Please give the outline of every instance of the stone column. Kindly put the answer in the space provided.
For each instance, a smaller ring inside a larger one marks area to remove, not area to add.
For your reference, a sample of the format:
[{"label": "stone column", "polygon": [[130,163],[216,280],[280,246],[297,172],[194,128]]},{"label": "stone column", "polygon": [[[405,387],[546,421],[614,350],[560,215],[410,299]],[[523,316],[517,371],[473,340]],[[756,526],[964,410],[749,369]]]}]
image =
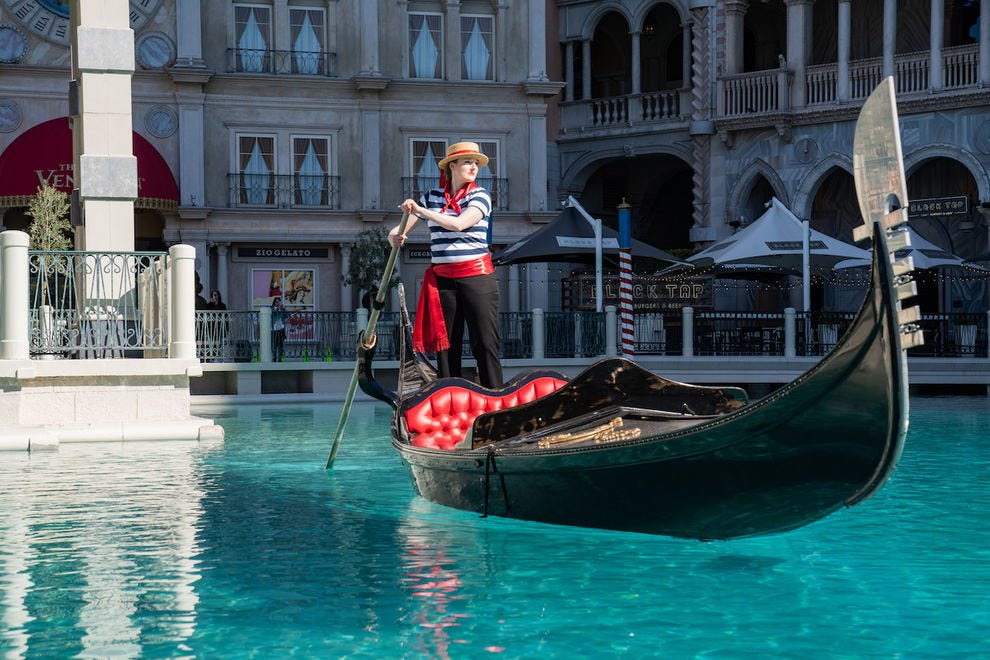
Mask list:
[{"label": "stone column", "polygon": [[[574,100],[574,41],[568,41],[565,45],[565,81],[566,85],[565,92],[565,101],[569,102]],[[990,2],[990,0],[985,1]]]},{"label": "stone column", "polygon": [[691,84],[692,23],[688,21],[682,24],[682,87],[690,90]]},{"label": "stone column", "polygon": [[634,96],[640,94],[642,89],[641,84],[641,55],[640,40],[641,34],[638,30],[630,33],[631,41],[631,71],[632,81],[631,92]]},{"label": "stone column", "polygon": [[462,77],[461,57],[460,14],[460,0],[446,0],[446,11],[444,21],[445,32],[444,63],[445,72],[444,79],[450,81],[460,81]]},{"label": "stone column", "polygon": [[[286,52],[292,50],[289,20],[288,0],[274,0],[272,8],[272,42],[268,46],[270,50]],[[272,56],[272,71],[279,72],[280,67],[284,73],[292,70],[288,59],[285,60]]]},{"label": "stone column", "polygon": [[743,49],[744,39],[744,20],[749,4],[746,0],[728,0],[725,4],[725,74],[730,75],[741,73],[744,65]]},{"label": "stone column", "polygon": [[0,233],[0,314],[0,360],[28,360],[30,355],[29,342],[29,310],[30,306],[28,249],[29,237],[27,233],[14,230],[10,230]]},{"label": "stone column", "polygon": [[850,97],[850,79],[849,66],[851,43],[851,0],[839,0],[837,15],[837,65],[836,98],[838,102],[848,101]]},{"label": "stone column", "polygon": [[[363,75],[380,75],[379,58],[379,21],[378,2],[366,2],[358,3],[359,7],[361,60],[359,64]],[[403,33],[408,31],[408,17],[405,22],[400,24]]]},{"label": "stone column", "polygon": [[979,39],[979,76],[980,86],[983,87],[990,85],[990,0],[980,0]]},{"label": "stone column", "polygon": [[520,283],[519,268],[518,264],[513,264],[509,266],[507,297],[507,311],[517,313],[520,311],[520,302],[519,291]]},{"label": "stone column", "polygon": [[223,242],[216,244],[217,254],[217,264],[216,287],[220,292],[223,300],[229,304],[228,299],[228,271],[229,243]]},{"label": "stone column", "polygon": [[542,211],[547,208],[546,200],[547,180],[547,128],[546,105],[538,103],[528,103],[530,115],[529,120],[529,209]]},{"label": "stone column", "polygon": [[203,67],[202,50],[202,19],[201,0],[177,0],[176,6],[177,48],[176,64],[193,67]]},{"label": "stone column", "polygon": [[169,357],[175,359],[196,359],[195,318],[195,266],[196,252],[194,248],[188,245],[178,244],[169,248],[170,301],[170,326],[171,336],[169,350]]},{"label": "stone column", "polygon": [[348,273],[350,268],[351,252],[354,244],[346,243],[340,244],[341,256],[341,273],[340,300],[339,311],[352,311],[352,285],[345,282]]},{"label": "stone column", "polygon": [[793,83],[791,87],[791,98],[792,108],[804,108],[807,102],[806,67],[808,63],[812,39],[812,0],[785,0],[787,20],[787,64],[793,74]]},{"label": "stone column", "polygon": [[882,78],[894,75],[894,57],[896,46],[897,20],[897,0],[884,0],[883,9],[883,59]]},{"label": "stone column", "polygon": [[589,100],[591,97],[591,40],[586,40],[582,42],[583,54],[583,79],[582,100]]},{"label": "stone column", "polygon": [[944,43],[944,0],[931,0],[930,9],[930,38],[929,87],[930,91],[941,90],[944,86],[942,60],[942,51]]},{"label": "stone column", "polygon": [[133,32],[129,26],[129,6],[127,0],[106,0],[99,2],[71,1],[71,75],[77,93],[76,107],[71,108],[73,140],[74,194],[78,195],[82,226],[76,229],[76,249],[101,252],[134,251],[134,201],[137,195],[137,162],[133,154],[131,84],[135,60]]},{"label": "stone column", "polygon": [[363,150],[362,167],[362,204],[364,209],[376,209],[380,207],[381,183],[381,112],[377,107],[373,109],[362,110],[362,146]]},{"label": "stone column", "polygon": [[538,80],[543,81],[548,79],[546,72],[546,22],[545,3],[537,0],[530,0],[528,7],[529,11],[528,16],[529,44],[528,55],[528,80]]}]

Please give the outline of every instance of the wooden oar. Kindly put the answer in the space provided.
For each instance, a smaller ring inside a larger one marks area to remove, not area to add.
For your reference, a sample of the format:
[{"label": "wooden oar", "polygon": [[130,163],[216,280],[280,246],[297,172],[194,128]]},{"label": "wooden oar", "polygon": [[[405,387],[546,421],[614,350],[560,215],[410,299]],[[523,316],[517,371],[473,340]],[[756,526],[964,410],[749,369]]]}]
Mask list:
[{"label": "wooden oar", "polygon": [[[374,347],[377,339],[374,331],[387,293],[399,247],[392,246],[372,309],[364,332],[359,335],[358,341],[366,350]],[[360,361],[355,358],[355,366],[335,433],[325,469],[330,469],[337,453],[342,435],[347,421],[359,378]],[[404,213],[400,221],[398,234],[404,233],[409,217],[408,213]]]}]

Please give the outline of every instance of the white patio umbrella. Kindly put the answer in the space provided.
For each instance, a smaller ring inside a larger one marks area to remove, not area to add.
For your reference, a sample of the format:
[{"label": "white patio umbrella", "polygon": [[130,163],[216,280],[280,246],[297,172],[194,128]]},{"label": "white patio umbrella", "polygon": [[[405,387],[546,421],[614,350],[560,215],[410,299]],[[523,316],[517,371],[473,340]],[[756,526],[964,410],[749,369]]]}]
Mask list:
[{"label": "white patio umbrella", "polygon": [[[839,264],[846,266],[868,264],[871,257],[869,252],[812,229],[799,219],[775,197],[768,203],[766,212],[754,222],[730,236],[715,243],[686,260],[698,269],[716,266],[725,272],[743,272],[746,266],[780,268],[783,272],[801,276],[803,280],[805,308],[810,297],[810,273],[812,269],[819,271],[832,270]],[[848,263],[854,259],[859,263]]]}]

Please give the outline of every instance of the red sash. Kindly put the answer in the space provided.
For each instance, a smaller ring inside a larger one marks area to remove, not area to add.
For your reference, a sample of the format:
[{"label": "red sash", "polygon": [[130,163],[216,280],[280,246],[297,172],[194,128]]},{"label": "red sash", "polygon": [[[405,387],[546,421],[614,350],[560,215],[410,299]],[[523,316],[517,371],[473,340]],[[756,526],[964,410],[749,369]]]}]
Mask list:
[{"label": "red sash", "polygon": [[459,278],[490,274],[494,273],[494,267],[489,253],[479,258],[461,262],[445,264],[434,264],[427,268],[424,276],[413,329],[413,346],[415,350],[426,353],[433,353],[450,349],[450,344],[442,311],[436,277]]}]

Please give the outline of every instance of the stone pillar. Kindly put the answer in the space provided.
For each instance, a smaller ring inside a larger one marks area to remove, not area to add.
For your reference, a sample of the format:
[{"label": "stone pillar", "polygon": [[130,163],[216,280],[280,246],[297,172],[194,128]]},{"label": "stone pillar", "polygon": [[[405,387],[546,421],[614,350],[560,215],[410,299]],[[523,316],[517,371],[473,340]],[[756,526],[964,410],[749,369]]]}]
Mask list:
[{"label": "stone pillar", "polygon": [[692,23],[689,21],[682,24],[682,88],[691,88],[691,70],[692,48]]},{"label": "stone pillar", "polygon": [[884,0],[883,9],[883,54],[882,77],[885,78],[894,75],[894,57],[896,46],[897,22],[897,0]]},{"label": "stone pillar", "polygon": [[[359,7],[361,60],[359,64],[361,73],[365,75],[380,75],[379,56],[379,21],[378,2],[360,2]],[[405,22],[401,23],[403,32],[408,31],[408,17]]]},{"label": "stone pillar", "polygon": [[27,233],[14,230],[0,232],[0,360],[29,360],[29,310],[30,306],[28,253],[29,237]]},{"label": "stone pillar", "polygon": [[807,103],[806,68],[809,59],[812,40],[812,0],[785,0],[787,20],[787,64],[793,74],[793,83],[791,87],[791,108],[804,108]]},{"label": "stone pillar", "polygon": [[71,75],[76,91],[75,107],[71,108],[73,140],[74,194],[78,194],[82,226],[76,229],[76,249],[101,252],[134,251],[134,201],[137,196],[137,162],[133,153],[131,80],[134,70],[134,34],[129,25],[129,6],[127,0],[106,0],[95,2],[71,1]]},{"label": "stone pillar", "polygon": [[362,111],[362,140],[363,156],[362,161],[363,209],[376,209],[380,207],[381,183],[381,112],[376,108]]},{"label": "stone pillar", "polygon": [[176,64],[192,67],[203,67],[202,52],[202,17],[201,0],[177,0],[176,6],[177,48]]},{"label": "stone pillar", "polygon": [[517,313],[521,310],[520,304],[519,293],[520,282],[519,267],[516,263],[509,266],[507,300],[508,304],[507,311]]},{"label": "stone pillar", "polygon": [[545,3],[537,0],[531,0],[528,4],[529,55],[528,62],[528,79],[544,81],[549,79],[546,73],[546,10]]},{"label": "stone pillar", "polygon": [[730,75],[742,73],[744,64],[743,50],[744,38],[744,17],[749,4],[746,0],[730,0],[725,3],[725,74]]},{"label": "stone pillar", "polygon": [[[292,50],[289,19],[288,0],[274,0],[272,7],[272,43],[268,45],[269,49],[283,52]],[[291,65],[287,59],[281,62],[279,57],[272,57],[272,70],[278,72],[281,68],[283,73],[291,70]]]},{"label": "stone pillar", "polygon": [[229,306],[228,294],[228,271],[229,243],[216,243],[217,257],[216,287],[220,292],[223,299]]},{"label": "stone pillar", "polygon": [[944,43],[944,0],[931,0],[930,19],[930,40],[929,87],[930,91],[941,90],[944,86],[942,60],[942,51]]},{"label": "stone pillar", "polygon": [[175,359],[196,359],[195,318],[195,267],[196,251],[192,246],[179,244],[169,247],[170,313],[170,327],[171,335],[169,349],[169,357]]},{"label": "stone pillar", "polygon": [[546,200],[547,180],[547,131],[546,104],[530,103],[529,107],[531,115],[529,121],[529,209],[543,211],[547,208]]},{"label": "stone pillar", "polygon": [[591,98],[591,40],[582,41],[583,55],[583,59],[582,63],[583,69],[583,80],[582,99],[587,100]]},{"label": "stone pillar", "polygon": [[350,268],[351,252],[353,248],[353,244],[346,243],[340,245],[341,255],[341,273],[340,300],[339,311],[351,311],[353,303],[352,302],[353,293],[351,284],[345,282]]},{"label": "stone pillar", "polygon": [[462,77],[461,57],[460,12],[460,0],[446,0],[446,12],[444,20],[445,34],[444,62],[445,74],[444,78],[449,81],[460,81]]},{"label": "stone pillar", "polygon": [[851,43],[851,0],[839,0],[837,15],[837,65],[836,98],[838,102],[848,101],[850,97],[850,79],[849,66]]},{"label": "stone pillar", "polygon": [[[574,100],[574,41],[568,41],[565,45],[565,81],[566,85],[565,92],[565,101],[569,102]],[[990,0],[985,0],[989,2]]]},{"label": "stone pillar", "polygon": [[631,41],[631,69],[632,83],[631,94],[636,95],[641,94],[641,53],[640,42],[641,32],[635,31],[630,33]]},{"label": "stone pillar", "polygon": [[979,76],[980,86],[983,87],[990,85],[990,0],[980,0],[979,39]]}]

